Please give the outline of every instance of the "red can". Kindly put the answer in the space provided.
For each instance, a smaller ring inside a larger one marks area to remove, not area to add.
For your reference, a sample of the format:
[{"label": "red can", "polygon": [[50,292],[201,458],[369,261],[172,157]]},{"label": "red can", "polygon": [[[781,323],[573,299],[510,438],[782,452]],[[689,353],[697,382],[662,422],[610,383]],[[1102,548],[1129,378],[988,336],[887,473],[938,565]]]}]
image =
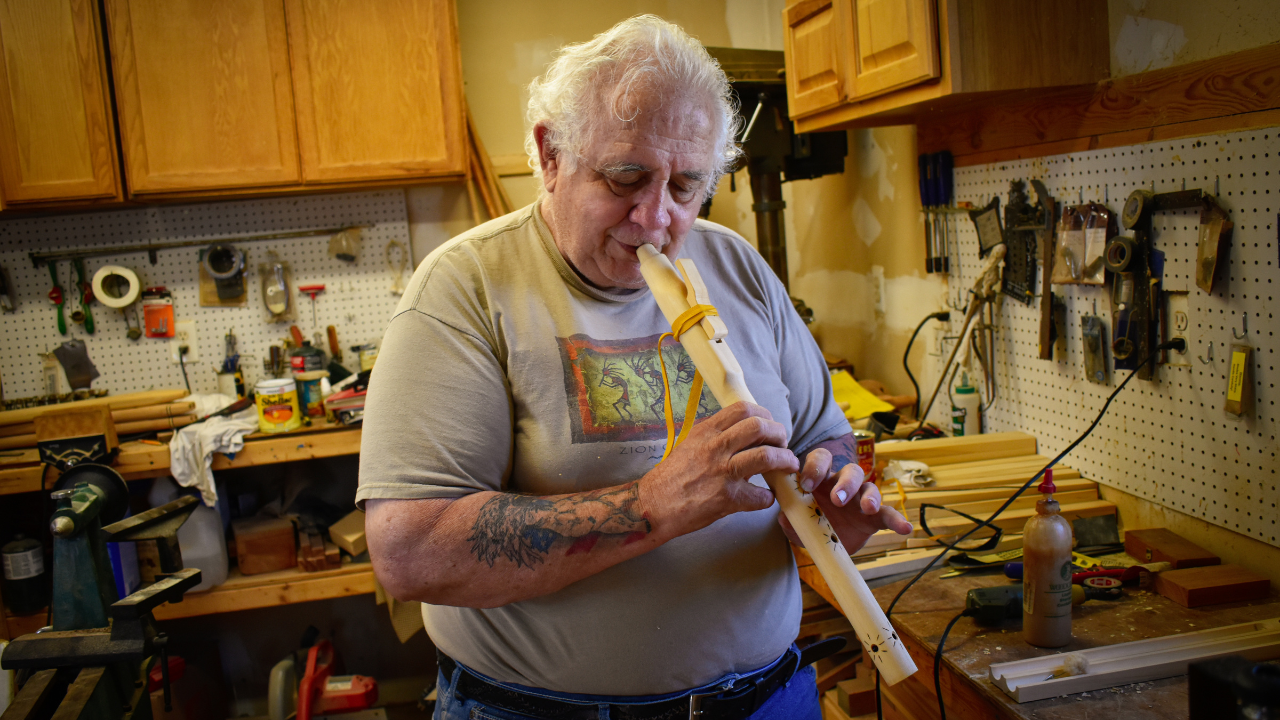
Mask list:
[{"label": "red can", "polygon": [[876,482],[875,437],[873,433],[865,430],[854,429],[852,432],[856,445],[857,462],[864,472],[866,482]]}]

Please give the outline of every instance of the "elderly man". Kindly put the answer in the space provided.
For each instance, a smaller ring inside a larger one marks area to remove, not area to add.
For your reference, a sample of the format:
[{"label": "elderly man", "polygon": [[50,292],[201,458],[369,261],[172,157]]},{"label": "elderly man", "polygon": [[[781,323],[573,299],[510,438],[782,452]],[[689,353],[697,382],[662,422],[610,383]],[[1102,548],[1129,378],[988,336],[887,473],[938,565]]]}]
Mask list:
[{"label": "elderly man", "polygon": [[[819,718],[813,670],[793,646],[801,611],[798,577],[774,498],[758,475],[771,471],[799,472],[805,489],[814,491],[848,548],[858,548],[879,528],[909,533],[910,525],[861,480],[848,424],[834,402],[822,357],[779,281],[749,245],[726,228],[695,219],[697,211],[737,152],[732,139],[737,125],[726,78],[700,45],[674,25],[648,15],[627,20],[589,42],[566,48],[530,90],[528,146],[544,191],[537,203],[450,240],[421,263],[388,329],[368,394],[358,500],[366,506],[369,547],[378,578],[394,597],[424,601],[424,623],[440,654],[438,717],[557,718]],[[659,351],[666,359],[674,407],[686,406],[693,367],[678,344],[657,347],[658,336],[669,328],[640,276],[636,250],[643,243],[698,264],[759,405],[720,406],[705,392],[688,439],[659,464],[666,438]]]}]

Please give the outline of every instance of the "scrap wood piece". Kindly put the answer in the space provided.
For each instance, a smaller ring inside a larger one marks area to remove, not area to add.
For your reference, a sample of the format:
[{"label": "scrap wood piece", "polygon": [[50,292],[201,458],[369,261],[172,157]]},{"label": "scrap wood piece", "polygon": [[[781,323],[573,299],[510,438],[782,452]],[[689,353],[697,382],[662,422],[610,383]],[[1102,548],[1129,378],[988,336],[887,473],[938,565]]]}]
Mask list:
[{"label": "scrap wood piece", "polygon": [[[932,488],[908,489],[906,505],[908,509],[918,508],[922,503],[928,503],[949,506],[992,500],[1003,500],[1009,498],[1019,485],[1010,484],[968,489],[951,489],[947,490]],[[1056,474],[1054,480],[1059,494],[1093,490],[1096,498],[1097,482],[1081,478],[1060,480]],[[1029,490],[1024,496],[1036,494]]]},{"label": "scrap wood piece", "polygon": [[931,466],[1025,455],[1034,455],[1036,451],[1036,438],[1028,433],[1013,431],[967,436],[941,438],[908,442],[876,443],[877,460],[903,459],[923,461]]},{"label": "scrap wood piece", "polygon": [[[1078,518],[1112,514],[1117,512],[1115,504],[1104,500],[1095,500],[1064,505],[1060,506],[1060,515],[1069,522]],[[1036,514],[1036,509],[1032,507],[1019,510],[1006,511],[990,523],[1007,531],[1020,530],[1028,519]],[[975,524],[971,521],[958,515],[930,520],[929,525],[933,535],[944,535],[966,530]],[[927,537],[923,527],[915,527],[912,533],[918,537]]]},{"label": "scrap wood piece", "polygon": [[1178,569],[1220,564],[1219,557],[1184,538],[1164,528],[1141,529],[1127,530],[1124,537],[1125,553],[1143,562],[1169,562],[1174,569]]},{"label": "scrap wood piece", "polygon": [[1235,654],[1241,655],[1254,662],[1280,657],[1280,617],[1211,629],[1088,649],[1074,652],[1088,660],[1085,674],[1047,679],[1064,664],[1064,654],[1053,654],[1027,660],[992,664],[989,669],[992,682],[1019,703],[1185,674],[1190,663]]},{"label": "scrap wood piece", "polygon": [[1225,564],[1167,570],[1155,575],[1154,589],[1161,595],[1185,607],[1195,607],[1232,602],[1242,602],[1266,598],[1270,590],[1269,580],[1240,566]]},{"label": "scrap wood piece", "polygon": [[9,425],[30,422],[40,415],[54,410],[81,409],[105,405],[113,410],[133,408],[176,401],[190,393],[180,388],[170,390],[155,390],[62,403],[10,410],[0,412],[0,425]]}]

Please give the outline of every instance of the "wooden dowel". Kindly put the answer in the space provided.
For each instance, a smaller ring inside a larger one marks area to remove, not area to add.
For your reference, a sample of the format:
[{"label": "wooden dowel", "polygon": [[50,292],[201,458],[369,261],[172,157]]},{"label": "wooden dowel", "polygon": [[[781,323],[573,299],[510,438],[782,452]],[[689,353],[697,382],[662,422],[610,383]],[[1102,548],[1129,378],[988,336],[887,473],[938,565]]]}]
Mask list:
[{"label": "wooden dowel", "polygon": [[[784,512],[857,633],[867,655],[872,658],[885,681],[892,685],[910,676],[917,669],[908,652],[856,568],[851,557],[825,518],[817,519],[815,498],[800,491],[794,474],[770,473],[765,478]],[[727,342],[710,338],[700,322],[681,336],[681,343],[721,406],[726,407],[740,401],[754,402],[741,369]],[[651,245],[645,244],[638,249],[641,273],[665,317],[671,322],[688,309],[687,288],[670,262]]]}]

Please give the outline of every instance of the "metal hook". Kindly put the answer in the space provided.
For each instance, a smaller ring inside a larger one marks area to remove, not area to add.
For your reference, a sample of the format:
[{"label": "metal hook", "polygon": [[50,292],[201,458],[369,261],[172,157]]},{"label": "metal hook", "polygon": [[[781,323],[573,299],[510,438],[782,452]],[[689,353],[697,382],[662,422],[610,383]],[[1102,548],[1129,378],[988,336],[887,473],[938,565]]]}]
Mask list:
[{"label": "metal hook", "polygon": [[1083,190],[1081,186],[1079,189],[1078,187],[1078,204],[1083,205]]},{"label": "metal hook", "polygon": [[1201,356],[1197,356],[1199,360],[1202,364],[1208,364],[1212,363],[1214,359],[1213,356],[1214,343],[1210,340],[1208,347],[1208,360]]},{"label": "metal hook", "polygon": [[1220,195],[1219,182],[1219,176],[1215,175],[1215,190],[1214,195],[1216,196]]},{"label": "metal hook", "polygon": [[1237,334],[1234,328],[1232,330],[1233,337],[1238,340],[1246,338],[1248,334],[1247,325],[1247,313],[1242,314],[1242,333]]}]

